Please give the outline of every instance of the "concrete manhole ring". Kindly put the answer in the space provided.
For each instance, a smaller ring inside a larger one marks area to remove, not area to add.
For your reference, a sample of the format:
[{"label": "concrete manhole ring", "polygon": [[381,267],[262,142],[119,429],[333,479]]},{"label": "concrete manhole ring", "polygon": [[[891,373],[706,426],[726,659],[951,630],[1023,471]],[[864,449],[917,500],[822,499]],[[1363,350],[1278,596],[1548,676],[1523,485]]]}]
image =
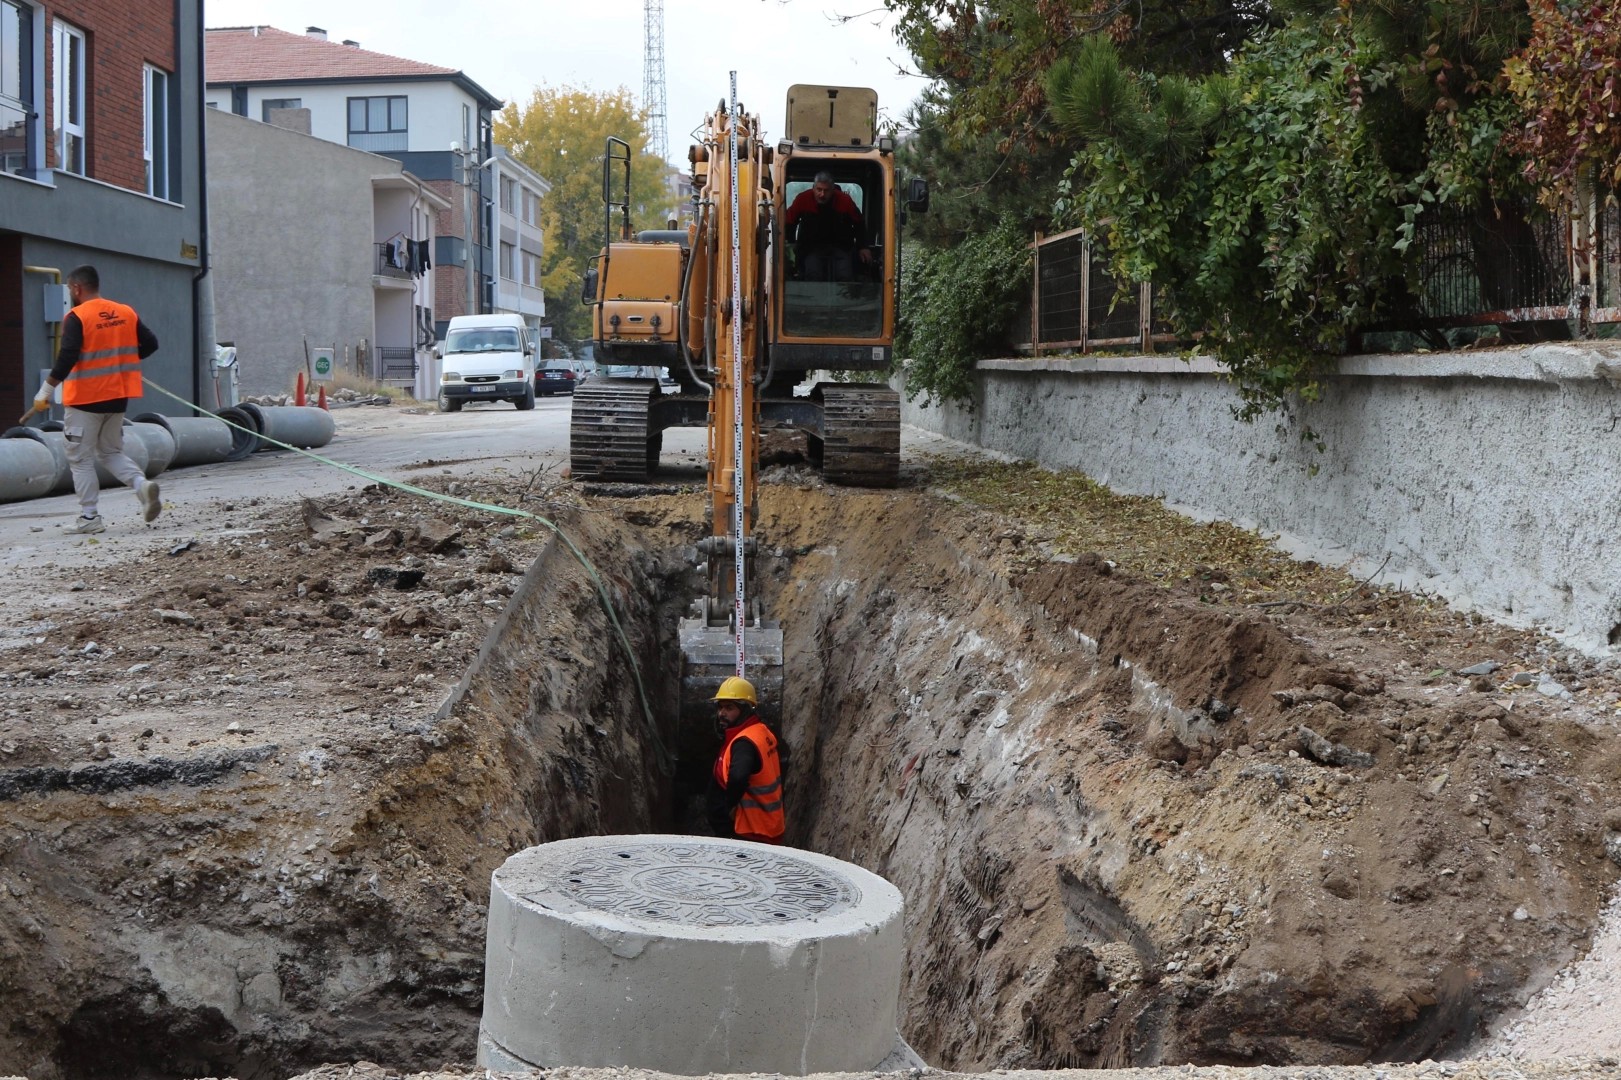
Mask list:
[{"label": "concrete manhole ring", "polygon": [[748,850],[710,844],[629,840],[610,846],[597,846],[556,864],[540,875],[541,890],[526,891],[525,899],[559,910],[590,910],[634,918],[692,926],[731,927],[756,926],[816,920],[858,905],[862,896],[855,884],[803,859],[763,845],[750,845]]}]

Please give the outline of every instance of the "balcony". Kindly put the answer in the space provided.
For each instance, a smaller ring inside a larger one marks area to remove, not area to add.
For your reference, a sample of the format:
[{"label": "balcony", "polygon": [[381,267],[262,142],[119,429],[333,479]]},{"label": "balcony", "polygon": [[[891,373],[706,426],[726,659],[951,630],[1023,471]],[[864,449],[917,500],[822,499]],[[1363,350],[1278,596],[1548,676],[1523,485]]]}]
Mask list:
[{"label": "balcony", "polygon": [[408,248],[397,248],[391,243],[374,243],[375,255],[374,260],[375,274],[379,276],[408,279],[413,275],[407,264],[409,260]]}]

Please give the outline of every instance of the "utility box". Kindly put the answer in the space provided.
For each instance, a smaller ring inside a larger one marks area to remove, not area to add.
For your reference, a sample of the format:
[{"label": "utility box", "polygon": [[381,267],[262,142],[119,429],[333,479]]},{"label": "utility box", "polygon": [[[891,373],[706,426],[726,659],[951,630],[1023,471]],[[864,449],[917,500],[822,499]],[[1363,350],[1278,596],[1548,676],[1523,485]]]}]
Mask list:
[{"label": "utility box", "polygon": [[795,84],[788,90],[786,136],[795,146],[852,147],[866,148],[875,145],[877,137],[877,92],[869,88],[824,86]]},{"label": "utility box", "polygon": [[43,288],[43,318],[46,323],[62,323],[72,307],[68,285],[46,284]]}]

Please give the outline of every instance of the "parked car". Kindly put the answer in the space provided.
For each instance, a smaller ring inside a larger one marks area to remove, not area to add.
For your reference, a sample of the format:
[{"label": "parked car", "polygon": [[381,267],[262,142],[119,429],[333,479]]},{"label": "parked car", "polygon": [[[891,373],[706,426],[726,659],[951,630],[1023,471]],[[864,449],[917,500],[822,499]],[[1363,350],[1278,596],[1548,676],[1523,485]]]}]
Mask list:
[{"label": "parked car", "polygon": [[549,360],[538,365],[535,372],[535,390],[537,395],[544,397],[556,394],[572,394],[579,380],[571,362],[563,360]]},{"label": "parked car", "polygon": [[466,402],[485,400],[509,400],[521,410],[533,410],[536,397],[531,380],[534,370],[534,353],[527,336],[527,328],[519,316],[508,314],[454,316],[449,323],[444,341],[435,350],[443,362],[437,408],[442,412],[459,412]]}]

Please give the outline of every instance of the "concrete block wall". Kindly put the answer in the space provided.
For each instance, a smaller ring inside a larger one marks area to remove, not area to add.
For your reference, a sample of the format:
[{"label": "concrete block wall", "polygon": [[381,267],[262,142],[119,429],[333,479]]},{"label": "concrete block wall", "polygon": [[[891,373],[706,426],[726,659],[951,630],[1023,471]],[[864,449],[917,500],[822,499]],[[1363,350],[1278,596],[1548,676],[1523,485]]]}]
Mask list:
[{"label": "concrete block wall", "polygon": [[[1540,625],[1591,655],[1621,648],[1621,344],[1583,343],[1447,354],[1348,357],[1326,384],[1322,400],[1247,425],[1232,418],[1237,396],[1214,362],[1166,357],[1040,358],[981,362],[971,403],[928,407],[903,399],[903,422],[1053,468],[1077,468],[1118,492],[1162,497],[1172,507],[1201,520],[1222,519],[1276,535],[1288,550],[1378,581],[1434,591],[1455,604],[1516,625]],[[1299,438],[1305,425],[1325,443],[1323,451]]]}]

